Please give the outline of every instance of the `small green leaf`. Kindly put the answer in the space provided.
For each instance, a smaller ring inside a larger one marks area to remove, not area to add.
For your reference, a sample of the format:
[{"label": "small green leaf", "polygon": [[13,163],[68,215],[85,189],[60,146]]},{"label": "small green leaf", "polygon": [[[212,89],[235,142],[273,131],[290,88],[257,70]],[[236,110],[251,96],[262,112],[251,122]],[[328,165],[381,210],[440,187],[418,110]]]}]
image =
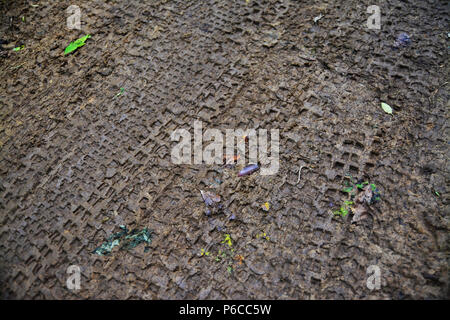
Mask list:
[{"label": "small green leaf", "polygon": [[21,45],[21,46],[13,48],[13,51],[17,51],[16,52],[21,50],[24,49],[24,45]]},{"label": "small green leaf", "polygon": [[85,41],[89,38],[91,38],[91,35],[87,35],[75,41],[70,43],[65,49],[65,55],[66,55],[72,52],[85,45]]},{"label": "small green leaf", "polygon": [[369,183],[366,181],[360,184],[356,184],[357,188],[362,189],[363,189],[363,186]]},{"label": "small green leaf", "polygon": [[120,87],[120,92],[116,94],[116,97],[118,97],[122,95],[124,93],[125,89],[122,87],[121,89]]},{"label": "small green leaf", "polygon": [[346,187],[348,188],[344,188],[343,191],[343,192],[350,193],[352,191],[353,187]]},{"label": "small green leaf", "polygon": [[387,113],[390,114],[394,113],[393,112],[392,107],[387,104],[383,102],[381,104],[382,109]]}]

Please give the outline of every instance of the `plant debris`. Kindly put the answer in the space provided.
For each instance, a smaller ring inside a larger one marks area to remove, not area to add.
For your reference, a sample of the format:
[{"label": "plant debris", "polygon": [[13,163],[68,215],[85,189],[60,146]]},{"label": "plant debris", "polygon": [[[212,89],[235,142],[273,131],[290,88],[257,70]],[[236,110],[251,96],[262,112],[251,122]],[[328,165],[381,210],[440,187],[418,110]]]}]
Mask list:
[{"label": "plant debris", "polygon": [[318,16],[314,17],[313,22],[314,20],[315,25],[322,17],[323,19],[323,15],[321,14]]},{"label": "plant debris", "polygon": [[218,203],[222,200],[220,196],[209,191],[206,191],[200,190],[203,200],[205,203],[207,207],[205,211],[205,215],[209,216],[213,213],[217,213],[221,211],[224,207]]},{"label": "plant debris", "polygon": [[300,182],[301,176],[301,170],[306,167],[302,165],[303,166],[300,166],[298,173],[298,178],[296,183],[298,184]]},{"label": "plant debris", "polygon": [[65,48],[65,52],[64,54],[66,55],[72,52],[85,45],[85,41],[89,38],[91,38],[91,34],[90,36],[89,34],[77,40],[73,42],[72,42]]},{"label": "plant debris", "polygon": [[[140,244],[143,243],[151,244],[151,233],[147,227],[141,230],[134,229],[130,231],[123,225],[120,226],[121,231],[118,232],[112,235],[100,246],[95,249],[93,253],[100,255],[106,255],[110,254],[113,248],[120,245],[120,250],[129,250],[134,248]],[[148,252],[149,247],[147,246],[143,252]]]},{"label": "plant debris", "polygon": [[265,231],[262,232],[256,235],[256,239],[257,239],[261,238],[266,240],[269,241],[270,239],[270,238],[266,233]]},{"label": "plant debris", "polygon": [[335,215],[339,215],[344,217],[351,212],[353,214],[352,223],[360,221],[364,219],[368,216],[369,212],[370,206],[381,199],[380,194],[375,184],[371,184],[367,181],[363,181],[361,180],[355,183],[350,176],[350,179],[352,185],[345,187],[342,191],[349,194],[349,199],[345,201],[341,206],[339,210],[336,210],[332,213]]},{"label": "plant debris", "polygon": [[24,49],[24,45],[23,45],[13,48],[13,51],[17,51],[16,52],[21,50]]},{"label": "plant debris", "polygon": [[220,202],[221,200],[220,196],[211,192],[207,191],[200,190],[202,197],[204,201],[207,206],[213,206],[215,202],[216,203]]},{"label": "plant debris", "polygon": [[383,102],[381,104],[382,109],[386,112],[386,113],[391,114],[393,113],[393,109],[387,104]]},{"label": "plant debris", "polygon": [[124,93],[125,89],[123,88],[124,87],[120,88],[119,94],[118,92],[115,97],[119,97],[120,96]]},{"label": "plant debris", "polygon": [[[238,265],[242,265],[244,258],[242,255],[235,255],[235,250],[232,245],[231,236],[228,234],[224,234],[224,239],[220,243],[221,246],[225,245],[225,248],[219,249],[217,254],[215,258],[214,257],[215,262],[219,262],[225,265],[227,270],[230,274],[234,271],[235,267],[234,262],[236,260]],[[206,255],[206,257],[209,253],[203,249],[201,249],[201,256]]]},{"label": "plant debris", "polygon": [[369,206],[380,199],[377,188],[374,184],[370,184],[365,187],[356,197],[354,201],[356,205],[351,209],[354,215],[351,222],[354,223],[364,219],[368,216]]},{"label": "plant debris", "polygon": [[225,239],[220,243],[227,243],[229,247],[232,247],[231,236],[229,234],[225,234]]},{"label": "plant debris", "polygon": [[236,255],[235,259],[238,261],[239,265],[242,265],[242,263],[244,259],[245,258],[241,255]]}]

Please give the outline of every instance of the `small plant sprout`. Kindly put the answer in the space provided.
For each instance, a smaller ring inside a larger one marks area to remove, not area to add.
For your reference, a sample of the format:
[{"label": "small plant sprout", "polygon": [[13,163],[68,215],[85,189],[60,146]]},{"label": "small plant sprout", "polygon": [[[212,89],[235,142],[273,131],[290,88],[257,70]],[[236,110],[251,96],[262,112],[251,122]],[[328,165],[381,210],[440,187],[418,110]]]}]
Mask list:
[{"label": "small plant sprout", "polygon": [[210,252],[206,251],[205,249],[201,249],[201,256],[205,256],[203,255],[208,256],[209,256]]}]

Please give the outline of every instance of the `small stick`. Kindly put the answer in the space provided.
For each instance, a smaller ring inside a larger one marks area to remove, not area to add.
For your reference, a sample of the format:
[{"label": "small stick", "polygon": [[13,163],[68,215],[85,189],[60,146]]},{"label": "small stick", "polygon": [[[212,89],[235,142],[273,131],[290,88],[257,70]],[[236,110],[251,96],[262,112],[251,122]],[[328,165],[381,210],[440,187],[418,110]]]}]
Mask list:
[{"label": "small stick", "polygon": [[301,172],[302,168],[306,167],[302,165],[303,166],[300,166],[298,174],[298,179],[296,183],[298,184],[300,180],[301,176]]}]

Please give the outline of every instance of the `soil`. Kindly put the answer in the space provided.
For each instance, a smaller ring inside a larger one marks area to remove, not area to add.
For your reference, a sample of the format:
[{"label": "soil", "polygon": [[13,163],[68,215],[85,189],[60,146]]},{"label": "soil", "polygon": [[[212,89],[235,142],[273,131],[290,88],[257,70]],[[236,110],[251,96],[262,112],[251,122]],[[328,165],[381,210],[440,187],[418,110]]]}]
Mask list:
[{"label": "soil", "polygon": [[[74,1],[2,1],[0,5],[0,235],[0,296],[4,299],[440,299],[449,297],[449,247],[448,78],[449,20],[448,1],[380,1],[381,30],[367,29],[369,0],[324,1],[227,0],[195,1],[76,1],[81,10],[81,31],[66,28],[67,9]],[[176,165],[171,162],[172,132],[177,129],[193,130],[194,119],[202,121],[204,129],[278,129],[280,133],[280,168],[276,175],[237,176],[241,164],[233,168],[204,164]],[[344,217],[333,214],[348,197],[342,190],[349,176],[376,184],[382,199],[371,206],[368,218],[351,224],[352,212]],[[152,241],[147,251],[144,244],[128,251],[115,249],[110,255],[100,256],[92,252],[121,226],[152,229]],[[219,194],[224,209],[207,216],[200,189]],[[81,289],[69,290],[66,285],[69,265],[81,267]],[[381,287],[370,291],[367,282],[371,264],[380,268]],[[87,44],[68,56],[63,54],[67,44],[89,33]],[[409,35],[411,43],[398,47],[394,43],[401,32]],[[393,106],[393,116],[382,111],[381,101]],[[266,201],[271,205],[268,211],[261,208]],[[21,51],[11,50],[24,44]],[[231,221],[227,212],[237,217]],[[231,236],[231,246],[224,239]]]}]

